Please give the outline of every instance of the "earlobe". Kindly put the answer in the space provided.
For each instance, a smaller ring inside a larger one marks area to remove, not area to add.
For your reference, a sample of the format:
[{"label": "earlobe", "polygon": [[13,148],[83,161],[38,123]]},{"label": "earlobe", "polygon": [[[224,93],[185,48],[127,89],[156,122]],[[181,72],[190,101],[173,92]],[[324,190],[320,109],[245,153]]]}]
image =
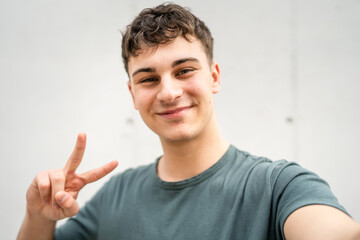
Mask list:
[{"label": "earlobe", "polygon": [[220,71],[219,66],[218,64],[214,62],[212,65],[211,69],[212,73],[212,93],[214,94],[219,92],[221,88],[220,79]]},{"label": "earlobe", "polygon": [[131,94],[134,106],[135,109],[137,110],[138,109],[135,102],[135,99],[131,84],[130,79],[127,83],[130,94]]}]

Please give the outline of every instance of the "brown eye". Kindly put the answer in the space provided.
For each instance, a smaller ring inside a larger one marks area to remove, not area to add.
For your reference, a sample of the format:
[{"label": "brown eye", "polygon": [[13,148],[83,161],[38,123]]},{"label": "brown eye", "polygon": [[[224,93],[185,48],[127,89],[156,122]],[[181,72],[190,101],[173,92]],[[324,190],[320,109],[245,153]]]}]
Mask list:
[{"label": "brown eye", "polygon": [[189,72],[193,71],[193,69],[183,69],[177,73],[177,76],[185,74]]},{"label": "brown eye", "polygon": [[141,79],[140,83],[146,83],[158,81],[157,80],[156,78],[147,78],[142,80]]}]

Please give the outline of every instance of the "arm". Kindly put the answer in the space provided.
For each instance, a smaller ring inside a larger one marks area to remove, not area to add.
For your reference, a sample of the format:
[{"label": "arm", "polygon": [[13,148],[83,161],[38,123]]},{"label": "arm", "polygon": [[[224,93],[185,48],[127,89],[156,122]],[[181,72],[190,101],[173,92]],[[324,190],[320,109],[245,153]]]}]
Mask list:
[{"label": "arm", "polygon": [[42,215],[34,215],[27,211],[22,225],[20,231],[19,231],[17,239],[54,239],[54,236],[56,221],[50,220],[41,216]]},{"label": "arm", "polygon": [[293,212],[287,219],[284,224],[284,235],[287,240],[305,240],[310,239],[323,240],[360,240],[360,224],[357,223],[351,218],[343,212],[333,207],[322,205],[310,205],[308,206],[302,207]]},{"label": "arm", "polygon": [[75,147],[64,168],[56,170],[50,170],[39,173],[34,179],[27,191],[26,197],[27,201],[27,207],[26,214],[18,235],[17,239],[53,239],[55,229],[56,221],[64,218],[73,216],[77,214],[79,210],[79,206],[76,199],[80,190],[87,184],[98,180],[112,171],[118,165],[117,161],[113,161],[99,168],[80,174],[74,173],[82,160],[86,144],[86,134],[79,134],[77,140]]}]

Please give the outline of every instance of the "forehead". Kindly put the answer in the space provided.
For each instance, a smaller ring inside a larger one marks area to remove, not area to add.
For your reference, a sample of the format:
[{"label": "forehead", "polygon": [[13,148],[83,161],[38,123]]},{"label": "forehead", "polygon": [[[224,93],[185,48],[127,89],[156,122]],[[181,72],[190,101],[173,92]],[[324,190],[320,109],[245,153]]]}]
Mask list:
[{"label": "forehead", "polygon": [[130,57],[128,65],[129,72],[130,76],[138,68],[153,67],[151,68],[159,67],[167,65],[169,66],[175,61],[179,59],[186,58],[195,58],[201,62],[207,63],[207,56],[204,48],[200,41],[194,38],[190,38],[189,41],[182,37],[178,37],[173,41],[166,44],[162,44],[155,47],[144,48],[138,56],[134,57]]}]

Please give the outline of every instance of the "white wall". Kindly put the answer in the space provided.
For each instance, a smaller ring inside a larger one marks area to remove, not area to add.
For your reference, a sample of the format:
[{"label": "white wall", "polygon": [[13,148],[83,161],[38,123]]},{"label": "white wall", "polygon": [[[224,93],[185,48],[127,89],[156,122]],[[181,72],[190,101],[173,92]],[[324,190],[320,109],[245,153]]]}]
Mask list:
[{"label": "white wall", "polygon": [[[176,1],[187,6],[209,25],[215,38],[215,59],[220,65],[223,85],[221,93],[216,96],[216,104],[219,122],[226,138],[240,149],[275,159],[285,158],[297,162],[314,171],[330,183],[335,194],[356,220],[360,221],[359,163],[357,152],[360,145],[360,27],[360,2],[356,0],[296,0],[191,1]],[[133,108],[126,84],[127,78],[121,62],[120,45],[121,35],[118,30],[124,28],[142,8],[156,5],[162,1],[148,0],[137,1],[53,0],[11,0],[0,0],[0,154],[1,164],[0,185],[1,189],[0,208],[0,239],[15,239],[25,211],[25,192],[35,174],[44,169],[62,167],[71,151],[78,132],[85,131],[88,135],[88,143],[85,158],[79,170],[84,171],[114,159],[121,163],[116,172],[150,162],[162,152],[157,138],[144,125]],[[106,180],[87,186],[78,198],[83,205]]]}]

